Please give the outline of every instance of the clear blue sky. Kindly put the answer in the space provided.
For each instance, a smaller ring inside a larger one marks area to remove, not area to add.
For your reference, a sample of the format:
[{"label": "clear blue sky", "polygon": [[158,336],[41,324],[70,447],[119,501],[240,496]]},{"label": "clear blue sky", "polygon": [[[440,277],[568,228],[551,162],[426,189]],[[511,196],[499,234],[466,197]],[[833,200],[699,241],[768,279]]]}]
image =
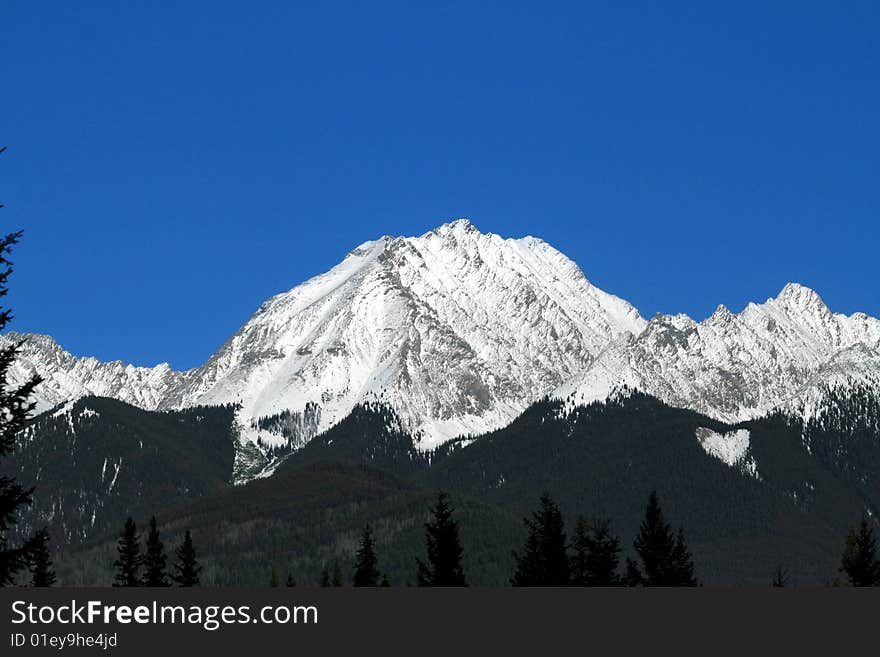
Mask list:
[{"label": "clear blue sky", "polygon": [[356,244],[383,234],[419,234],[451,218],[468,216],[482,231],[542,237],[572,257],[594,283],[633,302],[644,315],[682,311],[702,320],[721,302],[735,310],[773,295],[790,279],[814,287],[835,311],[880,313],[880,227],[880,2],[502,2],[214,2],[4,2],[0,76],[0,192],[2,227],[26,229],[10,294],[17,330],[50,333],[74,353],[149,365],[166,360],[178,368],[198,365],[246,320],[263,300],[333,266]]}]

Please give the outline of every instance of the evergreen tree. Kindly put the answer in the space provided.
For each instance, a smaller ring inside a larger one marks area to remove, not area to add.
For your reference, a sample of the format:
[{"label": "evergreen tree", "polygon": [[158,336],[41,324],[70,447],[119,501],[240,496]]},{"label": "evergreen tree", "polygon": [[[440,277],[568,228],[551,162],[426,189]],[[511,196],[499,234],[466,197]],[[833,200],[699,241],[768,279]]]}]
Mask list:
[{"label": "evergreen tree", "polygon": [[137,587],[139,583],[139,573],[142,563],[142,558],[140,552],[140,540],[134,520],[130,516],[126,521],[117,543],[118,559],[114,562],[114,566],[117,570],[113,583],[113,587]]},{"label": "evergreen tree", "polygon": [[166,570],[167,559],[159,533],[155,516],[153,516],[150,521],[146,544],[146,552],[143,559],[143,568],[142,585],[148,587],[164,587],[169,586]]},{"label": "evergreen tree", "polygon": [[380,587],[386,588],[391,586],[391,584],[387,574],[383,574],[382,581],[381,579]]},{"label": "evergreen tree", "polygon": [[448,494],[440,492],[436,506],[432,509],[433,519],[425,525],[426,537],[425,537],[428,560],[428,565],[419,560],[417,577],[419,586],[434,586],[459,587],[467,585],[461,564],[462,548],[460,544],[457,523],[452,517],[453,508],[448,504]]},{"label": "evergreen tree", "polygon": [[665,520],[656,492],[652,492],[649,497],[646,513],[638,535],[634,541],[634,546],[642,562],[641,568],[634,560],[628,560],[628,577],[630,585],[655,586],[697,586],[697,581],[694,574],[694,565],[681,528],[676,535]]},{"label": "evergreen tree", "polygon": [[292,573],[288,573],[286,581],[286,587],[295,587],[296,585],[295,579],[293,577]]},{"label": "evergreen tree", "polygon": [[778,565],[775,572],[771,585],[775,588],[783,588],[788,586],[788,582],[789,578],[787,569],[782,566],[783,565]]},{"label": "evergreen tree", "polygon": [[570,580],[564,525],[559,508],[546,492],[540,499],[540,509],[533,514],[532,519],[525,519],[528,534],[522,556],[514,553],[516,564],[515,572],[511,580],[512,586],[566,586]]},{"label": "evergreen tree", "polygon": [[698,586],[698,581],[695,575],[695,567],[691,553],[686,543],[683,528],[680,527],[677,533],[675,545],[673,552],[672,567],[670,571],[673,577],[674,586],[684,586],[691,587]]},{"label": "evergreen tree", "polygon": [[191,533],[188,529],[185,534],[183,543],[175,550],[176,561],[173,567],[174,571],[170,578],[179,586],[184,587],[194,587],[199,585],[199,575],[201,571],[201,567],[198,563],[197,556],[191,537]]},{"label": "evergreen tree", "polygon": [[269,583],[270,587],[275,588],[279,587],[280,581],[278,572],[276,566],[273,564],[271,567],[270,575],[270,579]]},{"label": "evergreen tree", "polygon": [[[0,474],[0,587],[12,584],[18,571],[28,565],[31,552],[37,543],[33,538],[16,547],[11,546],[9,533],[23,507],[31,503],[32,489],[27,489],[8,476]],[[12,452],[16,444],[16,434],[23,428],[28,415],[35,405],[28,400],[34,388],[42,379],[38,376],[33,376],[24,384],[13,389],[9,385],[9,372],[23,343],[20,341],[0,349],[0,459]],[[0,299],[8,293],[7,282],[13,270],[8,255],[21,238],[22,232],[18,231],[0,238]],[[12,316],[10,309],[0,307],[0,332],[11,322]]]},{"label": "evergreen tree", "polygon": [[571,583],[576,586],[617,586],[621,584],[621,579],[618,573],[619,564],[620,540],[611,534],[609,520],[597,519],[588,525],[586,520],[582,515],[578,520],[572,542],[571,575]]},{"label": "evergreen tree", "polygon": [[375,552],[375,547],[370,526],[366,525],[364,530],[359,548],[356,555],[355,570],[353,581],[353,585],[357,587],[374,587],[378,585],[379,581],[378,561]]},{"label": "evergreen tree", "polygon": [[322,569],[320,581],[320,587],[331,587],[330,577],[327,569],[325,565]]},{"label": "evergreen tree", "polygon": [[56,577],[52,566],[51,555],[49,547],[49,537],[48,530],[44,528],[35,535],[33,541],[33,549],[30,556],[31,586],[36,587],[51,587],[56,581]]},{"label": "evergreen tree", "polygon": [[864,517],[858,530],[853,529],[849,532],[841,562],[840,571],[846,575],[851,585],[855,587],[865,587],[880,586],[880,562],[877,557],[876,542],[873,531]]},{"label": "evergreen tree", "polygon": [[341,565],[338,559],[334,560],[333,568],[332,587],[342,587],[344,583],[343,582],[343,578]]}]

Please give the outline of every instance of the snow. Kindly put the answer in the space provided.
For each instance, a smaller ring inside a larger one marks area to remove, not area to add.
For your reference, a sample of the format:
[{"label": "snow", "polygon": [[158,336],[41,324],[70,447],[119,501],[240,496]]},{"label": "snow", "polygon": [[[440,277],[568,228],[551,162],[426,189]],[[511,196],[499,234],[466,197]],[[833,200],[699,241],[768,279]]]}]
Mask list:
[{"label": "snow", "polygon": [[700,426],[696,431],[696,437],[707,454],[716,458],[730,466],[736,465],[747,453],[749,446],[750,434],[748,430],[742,429],[721,434]]},{"label": "snow", "polygon": [[747,429],[740,429],[724,433],[718,433],[700,426],[696,431],[696,437],[700,445],[708,455],[713,457],[732,467],[738,467],[742,466],[745,471],[753,477],[757,477],[757,468],[754,459],[749,456],[750,434]]},{"label": "snow", "polygon": [[114,465],[114,474],[109,486],[108,490],[108,494],[112,491],[115,486],[121,467],[123,459],[120,456],[119,462]]}]

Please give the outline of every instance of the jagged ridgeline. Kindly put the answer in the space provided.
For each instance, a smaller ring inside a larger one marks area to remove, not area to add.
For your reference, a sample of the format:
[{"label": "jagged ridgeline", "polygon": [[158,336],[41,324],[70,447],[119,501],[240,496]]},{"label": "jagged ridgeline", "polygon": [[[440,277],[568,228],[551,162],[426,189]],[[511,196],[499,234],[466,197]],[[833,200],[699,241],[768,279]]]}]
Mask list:
[{"label": "jagged ridgeline", "polygon": [[55,548],[63,551],[118,529],[120,518],[170,506],[226,488],[232,474],[235,434],[233,425],[234,409],[231,405],[219,407],[198,407],[172,412],[149,412],[112,399],[85,397],[38,416],[20,433],[18,449],[3,464],[3,468],[35,486],[33,507],[26,513],[16,529],[25,534],[43,526],[49,527]]}]

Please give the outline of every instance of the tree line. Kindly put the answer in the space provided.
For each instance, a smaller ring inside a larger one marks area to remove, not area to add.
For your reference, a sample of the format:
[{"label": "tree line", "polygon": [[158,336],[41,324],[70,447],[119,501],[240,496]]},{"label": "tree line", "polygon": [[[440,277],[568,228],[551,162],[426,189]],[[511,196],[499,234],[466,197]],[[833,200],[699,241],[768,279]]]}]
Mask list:
[{"label": "tree line", "polygon": [[[432,518],[425,525],[426,560],[416,559],[416,579],[418,586],[455,587],[468,586],[462,566],[463,549],[460,541],[458,523],[453,517],[454,508],[450,505],[448,493],[440,492],[435,506],[431,508]],[[352,585],[358,587],[391,586],[390,581],[385,573],[381,576],[371,527],[366,524],[356,555]],[[322,584],[326,581],[322,573]]]},{"label": "tree line", "polygon": [[116,571],[112,586],[117,587],[166,587],[175,584],[182,587],[193,587],[199,585],[199,576],[201,569],[189,529],[185,533],[183,541],[174,551],[176,560],[172,565],[171,573],[167,572],[167,558],[157,525],[155,515],[150,521],[145,543],[145,551],[141,552],[141,539],[134,521],[130,516],[126,521],[117,543],[118,556],[113,565]]},{"label": "tree line", "polygon": [[[692,587],[701,585],[695,573],[695,565],[682,528],[674,529],[665,517],[657,494],[653,491],[649,496],[642,522],[632,543],[637,559],[628,558],[622,563],[620,538],[613,534],[609,519],[578,517],[572,537],[568,540],[561,510],[546,492],[540,499],[538,508],[525,522],[527,537],[521,550],[514,553],[515,570],[510,580],[511,586],[650,587]],[[425,526],[426,561],[416,560],[416,579],[418,586],[467,587],[467,581],[462,565],[463,550],[459,538],[458,526],[446,493],[440,492],[436,506],[431,509],[432,518]],[[847,536],[839,570],[845,580],[836,579],[834,584],[858,587],[880,586],[880,564],[874,532],[866,518],[858,527],[851,530]],[[390,581],[381,571],[371,527],[365,525],[357,552],[351,584],[357,587],[390,586]],[[334,562],[332,580],[326,567],[321,574],[321,586],[344,586],[339,560]],[[785,587],[790,585],[787,569],[779,565],[771,581],[772,587]]]},{"label": "tree line", "polygon": [[[699,584],[694,574],[694,564],[681,529],[676,534],[665,520],[656,493],[651,493],[644,518],[634,545],[640,561],[628,559],[622,573],[620,539],[611,533],[609,520],[596,519],[589,523],[584,517],[579,517],[571,542],[567,538],[560,508],[547,493],[541,497],[539,507],[525,522],[527,537],[521,550],[514,553],[515,569],[509,581],[512,586],[694,586]],[[459,537],[458,525],[446,493],[440,492],[436,506],[431,509],[432,519],[425,524],[426,561],[416,560],[416,579],[418,586],[468,586],[462,563],[463,551]],[[364,529],[356,556],[352,586],[388,586],[387,577],[381,576],[371,528],[368,524]],[[322,574],[322,585],[329,585],[326,570]]]}]

